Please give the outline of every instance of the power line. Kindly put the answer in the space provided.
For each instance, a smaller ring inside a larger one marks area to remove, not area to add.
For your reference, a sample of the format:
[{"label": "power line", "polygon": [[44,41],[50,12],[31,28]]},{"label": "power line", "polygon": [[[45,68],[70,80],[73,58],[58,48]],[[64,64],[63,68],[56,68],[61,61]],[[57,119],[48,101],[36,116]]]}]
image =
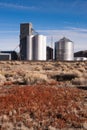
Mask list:
[{"label": "power line", "polygon": [[13,50],[14,51],[19,47],[19,43]]}]

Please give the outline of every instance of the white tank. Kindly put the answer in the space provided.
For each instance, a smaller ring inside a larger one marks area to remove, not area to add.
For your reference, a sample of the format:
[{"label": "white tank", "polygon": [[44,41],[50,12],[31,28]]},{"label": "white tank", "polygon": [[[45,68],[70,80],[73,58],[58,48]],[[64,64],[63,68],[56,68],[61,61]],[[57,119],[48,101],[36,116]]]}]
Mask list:
[{"label": "white tank", "polygon": [[28,35],[27,38],[27,52],[26,50],[27,56],[27,60],[33,60],[33,40],[32,42],[33,35],[28,36],[30,35]]},{"label": "white tank", "polygon": [[33,45],[33,51],[34,53],[33,54],[34,60],[46,60],[46,36],[40,35],[36,35],[34,36]]},{"label": "white tank", "polygon": [[43,36],[43,48],[42,46],[43,54],[43,60],[46,60],[46,36]]},{"label": "white tank", "polygon": [[74,46],[73,42],[68,39],[64,37],[65,38],[63,38],[57,42],[55,44],[55,56],[56,60],[67,61],[73,61],[74,59]]}]

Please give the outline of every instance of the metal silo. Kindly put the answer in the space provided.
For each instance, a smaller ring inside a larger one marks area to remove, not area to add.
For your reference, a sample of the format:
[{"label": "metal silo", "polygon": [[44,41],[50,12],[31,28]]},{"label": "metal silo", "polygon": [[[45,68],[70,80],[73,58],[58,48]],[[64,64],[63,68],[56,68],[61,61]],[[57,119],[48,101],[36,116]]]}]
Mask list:
[{"label": "metal silo", "polygon": [[73,61],[74,59],[74,45],[72,41],[64,37],[65,38],[60,39],[59,41],[55,43],[55,58],[56,60],[67,61]]},{"label": "metal silo", "polygon": [[26,54],[27,52],[26,56],[27,54],[27,60],[33,60],[33,40],[32,42],[33,35],[29,36],[27,36],[27,49]]},{"label": "metal silo", "polygon": [[35,35],[33,39],[33,56],[34,60],[46,60],[46,37],[42,35]]},{"label": "metal silo", "polygon": [[46,36],[43,36],[43,40],[42,47],[43,52],[42,55],[42,60],[46,60]]}]

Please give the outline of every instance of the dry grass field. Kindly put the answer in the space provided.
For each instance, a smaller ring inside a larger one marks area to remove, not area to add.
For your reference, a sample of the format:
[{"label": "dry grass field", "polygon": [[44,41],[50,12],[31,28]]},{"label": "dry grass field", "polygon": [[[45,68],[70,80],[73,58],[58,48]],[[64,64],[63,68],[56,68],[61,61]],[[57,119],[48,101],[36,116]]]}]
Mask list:
[{"label": "dry grass field", "polygon": [[40,62],[10,61],[1,61],[0,64],[0,130],[87,130],[87,62]]}]

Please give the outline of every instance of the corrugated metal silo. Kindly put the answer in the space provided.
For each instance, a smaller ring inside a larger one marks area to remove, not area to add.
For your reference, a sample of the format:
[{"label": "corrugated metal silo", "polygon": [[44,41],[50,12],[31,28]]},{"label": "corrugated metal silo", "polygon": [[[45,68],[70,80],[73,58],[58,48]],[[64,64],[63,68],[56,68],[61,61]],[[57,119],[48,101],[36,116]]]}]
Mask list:
[{"label": "corrugated metal silo", "polygon": [[65,38],[60,39],[59,41],[55,43],[55,58],[56,60],[67,61],[73,61],[74,59],[74,45],[72,41],[64,37]]},{"label": "corrugated metal silo", "polygon": [[33,53],[34,51],[33,56],[34,60],[46,60],[46,36],[40,35],[35,35],[33,39]]}]

